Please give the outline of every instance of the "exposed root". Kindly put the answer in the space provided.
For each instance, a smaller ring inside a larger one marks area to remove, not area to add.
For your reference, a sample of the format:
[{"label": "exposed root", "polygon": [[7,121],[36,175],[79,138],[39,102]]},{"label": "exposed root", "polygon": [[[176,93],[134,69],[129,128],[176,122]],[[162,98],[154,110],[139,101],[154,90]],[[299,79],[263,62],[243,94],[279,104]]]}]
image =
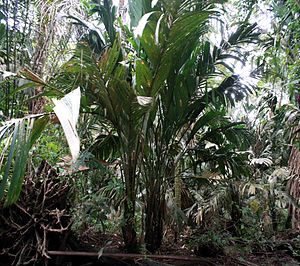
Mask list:
[{"label": "exposed root", "polygon": [[20,198],[17,203],[9,207],[0,209],[0,237],[1,241],[0,246],[0,261],[9,265],[33,265],[49,258],[47,251],[49,247],[57,247],[58,241],[63,242],[62,240],[69,230],[71,225],[71,221],[70,217],[67,213],[67,196],[69,188],[66,182],[61,182],[57,177],[56,171],[44,160],[34,178],[28,177],[25,184],[22,192]]}]

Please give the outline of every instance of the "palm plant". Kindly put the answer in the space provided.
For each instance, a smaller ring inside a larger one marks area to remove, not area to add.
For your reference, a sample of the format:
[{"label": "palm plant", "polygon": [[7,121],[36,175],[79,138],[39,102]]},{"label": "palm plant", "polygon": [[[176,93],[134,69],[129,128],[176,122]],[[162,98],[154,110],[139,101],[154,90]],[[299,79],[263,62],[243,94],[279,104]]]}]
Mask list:
[{"label": "palm plant", "polygon": [[106,33],[100,30],[92,24],[85,20],[72,17],[80,25],[89,30],[87,35],[94,34],[97,38],[97,44],[90,38],[83,38],[83,45],[79,45],[75,56],[68,62],[64,65],[60,74],[53,82],[60,83],[60,77],[66,77],[75,76],[75,82],[70,86],[75,86],[79,85],[83,88],[87,102],[83,105],[84,111],[88,116],[88,128],[95,132],[96,138],[91,150],[98,159],[103,159],[107,160],[113,156],[121,159],[121,176],[124,183],[125,197],[123,201],[124,211],[122,229],[125,244],[128,250],[135,251],[137,247],[137,240],[135,226],[135,208],[136,203],[138,166],[141,159],[141,129],[142,119],[148,107],[141,103],[138,93],[134,90],[131,82],[132,64],[126,52],[121,46],[121,41],[113,25],[115,21],[115,12],[111,1],[94,1],[94,7],[92,13],[97,13],[103,22]]},{"label": "palm plant", "polygon": [[[124,200],[124,223],[122,227],[125,244],[129,250],[136,250],[137,241],[134,222],[138,167],[141,156],[140,128],[142,118],[148,108],[139,104],[136,92],[132,89],[131,84],[127,81],[130,74],[130,68],[123,64],[119,64],[126,58],[122,56],[119,37],[117,37],[112,47],[106,51],[98,61],[96,55],[86,47],[75,57],[65,65],[66,70],[74,73],[78,73],[82,76],[77,82],[86,88],[89,102],[89,106],[94,105],[91,111],[94,115],[98,117],[103,129],[102,131],[98,132],[98,141],[106,135],[106,140],[112,139],[117,141],[122,166],[121,171],[122,178],[124,178],[125,190],[126,196]],[[113,134],[118,137],[113,138]]]},{"label": "palm plant", "polygon": [[[249,89],[242,86],[238,81],[238,77],[232,74],[232,69],[225,61],[231,58],[238,59],[239,50],[234,48],[244,43],[254,42],[259,34],[255,30],[256,25],[242,25],[226,40],[222,40],[219,47],[213,45],[203,37],[208,30],[207,25],[213,15],[216,15],[214,5],[190,1],[177,1],[171,5],[166,2],[160,3],[156,11],[144,15],[140,21],[138,28],[145,26],[140,38],[141,46],[140,58],[136,63],[136,72],[137,88],[146,96],[152,98],[152,107],[144,119],[144,137],[145,145],[144,149],[143,168],[146,190],[146,231],[145,240],[147,248],[151,251],[155,251],[161,245],[164,214],[164,204],[166,188],[166,180],[170,177],[179,177],[175,170],[180,161],[193,145],[193,141],[199,131],[209,129],[203,137],[199,139],[200,143],[209,140],[217,144],[223,133],[232,142],[239,141],[236,133],[240,125],[224,118],[226,106],[242,96]],[[217,166],[223,172],[228,171],[222,163]],[[221,78],[220,82],[214,84],[212,76]],[[213,124],[219,124],[215,130],[212,129]],[[147,24],[143,25],[147,19]],[[234,168],[234,163],[230,165]],[[176,184],[180,184],[177,179]]]}]

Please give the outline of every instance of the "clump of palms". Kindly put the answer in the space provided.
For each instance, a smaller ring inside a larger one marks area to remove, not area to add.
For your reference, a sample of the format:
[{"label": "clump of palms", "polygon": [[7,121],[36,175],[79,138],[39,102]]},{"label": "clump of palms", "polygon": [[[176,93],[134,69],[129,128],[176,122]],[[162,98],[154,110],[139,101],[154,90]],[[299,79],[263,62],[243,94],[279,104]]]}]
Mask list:
[{"label": "clump of palms", "polygon": [[[59,73],[50,80],[51,87],[63,88],[67,91],[80,86],[83,95],[81,107],[84,114],[85,124],[88,140],[83,140],[84,148],[88,148],[90,139],[95,142],[91,149],[96,157],[107,160],[120,159],[120,176],[124,183],[124,201],[122,232],[127,250],[134,251],[137,247],[137,236],[135,226],[135,219],[137,191],[145,189],[145,241],[147,249],[152,252],[158,249],[162,242],[166,192],[170,184],[169,179],[176,179],[176,202],[180,208],[181,181],[180,177],[185,165],[191,168],[206,167],[211,170],[235,176],[246,158],[237,155],[236,150],[245,148],[243,138],[245,131],[244,123],[234,122],[226,116],[226,110],[235,100],[243,97],[251,88],[244,86],[234,72],[227,60],[241,60],[241,45],[257,41],[256,25],[242,24],[226,39],[215,45],[209,42],[210,22],[219,15],[217,1],[165,1],[153,1],[151,6],[150,1],[142,1],[140,9],[134,8],[134,1],[128,2],[133,25],[138,25],[135,30],[124,25],[112,15],[108,16],[113,9],[111,1],[97,2],[95,10],[101,17],[106,33],[77,18],[75,20],[95,36],[98,44],[95,50],[95,38],[83,38],[71,59],[62,66]],[[119,34],[113,25],[118,25]],[[213,145],[208,149],[208,142]],[[186,164],[185,160],[192,162]]]}]

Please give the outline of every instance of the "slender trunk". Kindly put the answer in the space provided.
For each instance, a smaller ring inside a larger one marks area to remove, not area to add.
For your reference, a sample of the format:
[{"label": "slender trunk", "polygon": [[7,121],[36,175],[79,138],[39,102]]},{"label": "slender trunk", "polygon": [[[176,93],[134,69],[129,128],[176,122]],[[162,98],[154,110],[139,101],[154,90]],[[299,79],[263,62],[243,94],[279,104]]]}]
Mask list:
[{"label": "slender trunk", "polygon": [[179,209],[181,209],[181,196],[182,186],[182,182],[180,174],[180,164],[178,161],[177,164],[175,167],[174,187],[175,201],[176,204]]},{"label": "slender trunk", "polygon": [[154,252],[160,248],[162,242],[163,236],[163,225],[165,210],[165,192],[162,186],[160,179],[155,179],[148,183],[151,183],[147,192],[146,201],[146,208],[145,231],[145,241],[146,247],[150,252]]},{"label": "slender trunk", "polygon": [[[174,174],[175,172],[174,179],[174,191],[175,201],[177,208],[181,209],[182,201],[181,197],[182,187],[182,182],[180,174],[180,162],[177,162],[175,165],[175,169]],[[178,240],[179,230],[179,226],[177,225],[175,225],[174,230],[174,241],[176,244]]]},{"label": "slender trunk", "polygon": [[137,235],[135,229],[135,212],[132,201],[127,199],[124,202],[124,218],[123,216],[124,222],[122,228],[123,239],[124,241],[126,250],[133,253],[137,251]]},{"label": "slender trunk", "polygon": [[126,193],[126,197],[124,201],[124,211],[122,231],[125,247],[128,252],[137,252],[137,235],[135,229],[135,212],[136,194],[136,190],[135,186],[136,182],[136,171],[135,167],[136,165],[134,161],[132,156],[130,155],[124,168],[125,186]]},{"label": "slender trunk", "polygon": [[[287,193],[293,200],[297,202],[299,200],[300,196],[300,153],[295,144],[292,148],[288,164],[289,166],[291,176],[292,176],[287,185]],[[286,224],[286,227],[291,227],[294,229],[300,229],[300,208],[297,208],[293,202],[289,202],[288,212],[288,216]],[[298,142],[300,135],[299,137],[299,133],[295,133],[299,130],[299,127],[295,127],[292,132],[293,137],[292,138],[292,142],[296,139]]]},{"label": "slender trunk", "polygon": [[[5,60],[6,66],[6,71],[10,71],[10,51],[11,53],[10,44],[10,37],[11,39],[10,33],[8,21],[9,21],[10,7],[9,2],[10,1],[6,0],[3,9],[6,14],[5,19],[6,28],[5,31],[5,44],[6,52],[5,50],[6,56]],[[10,117],[10,88],[11,90],[10,86],[11,86],[10,82],[8,82],[6,83],[5,94],[5,104],[4,115],[8,117]]]},{"label": "slender trunk", "polygon": [[142,198],[141,219],[141,231],[140,235],[139,244],[142,245],[145,243],[145,198],[142,190],[141,192]]}]

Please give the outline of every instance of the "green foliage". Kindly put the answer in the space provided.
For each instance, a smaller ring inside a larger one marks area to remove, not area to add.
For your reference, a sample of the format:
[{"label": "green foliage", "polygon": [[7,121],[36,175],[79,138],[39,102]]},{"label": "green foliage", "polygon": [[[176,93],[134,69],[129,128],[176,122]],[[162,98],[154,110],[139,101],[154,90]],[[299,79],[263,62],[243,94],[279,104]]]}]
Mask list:
[{"label": "green foliage", "polygon": [[97,13],[101,19],[102,22],[104,23],[107,34],[108,34],[110,43],[113,44],[115,40],[116,34],[116,30],[114,24],[116,16],[116,7],[114,6],[113,5],[111,0],[105,0],[101,1],[99,0],[95,0],[90,3],[93,5],[93,9],[90,11],[93,13]]},{"label": "green foliage", "polygon": [[150,0],[143,0],[139,1],[129,0],[128,2],[130,19],[131,21],[131,28],[133,28],[137,26],[139,22],[143,15],[151,11],[151,6],[152,4]]},{"label": "green foliage", "polygon": [[43,133],[40,137],[36,142],[31,151],[32,160],[34,165],[38,166],[42,160],[46,160],[50,165],[55,165],[63,156],[67,155],[69,151],[68,150],[66,141],[62,141],[64,138],[64,134],[59,124],[49,124],[46,128]]},{"label": "green foliage", "polygon": [[71,198],[72,200],[71,204],[74,217],[73,229],[79,234],[88,230],[94,230],[98,232],[115,232],[121,224],[121,205],[124,198],[124,189],[123,184],[119,178],[115,176],[113,171],[109,168],[99,164],[95,164],[93,156],[86,157],[86,161],[84,162],[87,166],[91,167],[87,173],[83,172],[79,172],[75,174],[75,179],[73,185],[73,190]]},{"label": "green foliage", "polygon": [[0,128],[0,139],[2,147],[0,161],[0,173],[1,177],[0,190],[0,197],[1,199],[5,198],[5,206],[10,205],[16,201],[20,194],[26,169],[28,154],[33,144],[38,138],[48,122],[48,117],[43,115],[31,115],[33,116],[28,116],[22,119],[15,119],[4,123]]},{"label": "green foliage", "polygon": [[84,196],[81,200],[81,204],[76,204],[73,210],[73,216],[74,222],[72,227],[75,232],[82,233],[92,227],[96,232],[104,232],[107,228],[107,216],[110,212],[110,209],[107,203],[107,199],[95,193],[92,194],[88,194]]},{"label": "green foliage", "polygon": [[299,33],[299,20],[298,18],[300,9],[299,4],[294,1],[287,1],[284,3],[280,1],[273,1],[272,6],[274,13],[278,23],[273,25],[273,32],[269,39],[266,42],[266,51],[264,59],[266,63],[264,74],[272,82],[282,82],[285,91],[289,92],[291,101],[293,104],[294,96],[298,93],[299,73]]}]

